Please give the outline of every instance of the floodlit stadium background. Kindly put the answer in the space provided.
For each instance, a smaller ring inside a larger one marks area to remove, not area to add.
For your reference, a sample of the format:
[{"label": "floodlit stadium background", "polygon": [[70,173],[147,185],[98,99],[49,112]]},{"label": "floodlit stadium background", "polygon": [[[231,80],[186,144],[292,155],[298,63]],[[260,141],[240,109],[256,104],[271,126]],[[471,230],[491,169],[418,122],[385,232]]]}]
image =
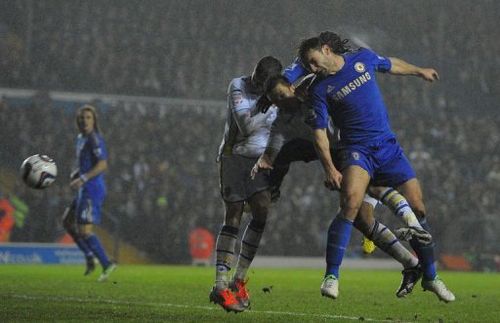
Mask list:
[{"label": "floodlit stadium background", "polygon": [[[292,61],[298,41],[324,30],[336,31],[356,45],[368,46],[383,55],[400,57],[417,65],[437,68],[441,78],[439,83],[431,85],[419,79],[379,75],[378,79],[381,84],[393,128],[411,160],[423,185],[428,212],[440,255],[466,261],[476,270],[497,270],[499,261],[500,229],[500,131],[499,94],[500,39],[498,35],[498,1],[313,1],[149,1],[42,1],[20,0],[0,2],[0,196],[16,206],[15,223],[10,232],[9,242],[57,242],[64,233],[58,221],[72,197],[68,178],[74,159],[74,110],[84,102],[93,102],[99,109],[100,121],[110,154],[110,169],[107,175],[108,193],[103,235],[107,245],[122,262],[191,263],[188,234],[201,225],[216,235],[224,216],[219,194],[216,152],[222,136],[225,111],[225,91],[231,78],[250,73],[258,58],[272,54],[287,64]],[[327,228],[338,207],[338,198],[324,188],[319,163],[293,165],[282,189],[282,197],[271,213],[259,254],[273,256],[323,256]],[[56,184],[44,191],[33,191],[23,186],[18,177],[18,169],[23,159],[35,153],[47,154],[56,160],[60,171]],[[377,215],[394,229],[400,224],[382,207],[378,207]],[[360,258],[359,235],[353,235],[348,256]],[[385,257],[378,252],[372,257]]]}]

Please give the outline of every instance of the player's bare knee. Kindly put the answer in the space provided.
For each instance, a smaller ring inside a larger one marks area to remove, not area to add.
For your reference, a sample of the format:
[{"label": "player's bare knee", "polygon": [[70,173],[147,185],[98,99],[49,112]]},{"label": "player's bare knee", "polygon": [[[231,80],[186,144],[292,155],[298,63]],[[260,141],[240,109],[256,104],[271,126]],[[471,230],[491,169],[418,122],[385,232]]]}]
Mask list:
[{"label": "player's bare knee", "polygon": [[225,202],[225,208],[226,212],[225,215],[224,224],[230,226],[238,228],[240,226],[241,216],[243,212],[244,202]]},{"label": "player's bare knee", "polygon": [[85,239],[89,237],[93,234],[93,228],[92,224],[81,224],[79,225],[78,226],[78,235],[83,238]]},{"label": "player's bare knee", "polygon": [[237,228],[239,228],[241,220],[237,217],[226,217],[223,224],[229,226]]},{"label": "player's bare knee", "polygon": [[223,224],[224,225],[230,226],[235,228],[239,228],[241,220],[237,218],[227,218],[227,216]]},{"label": "player's bare knee", "polygon": [[269,211],[270,206],[271,202],[270,194],[268,191],[264,191],[256,194],[249,199],[250,209],[251,207],[253,217],[256,218],[261,218],[265,221],[266,218]]},{"label": "player's bare knee", "polygon": [[343,217],[348,220],[353,221],[356,219],[359,212],[359,207],[351,207],[347,206],[343,208],[342,213]]},{"label": "player's bare knee", "polygon": [[370,185],[367,190],[369,196],[379,199],[387,189],[387,187],[381,186],[374,186]]},{"label": "player's bare knee", "polygon": [[342,212],[345,218],[353,221],[357,216],[360,210],[362,202],[362,197],[357,194],[353,193],[347,193],[344,198],[344,204],[343,202]]},{"label": "player's bare knee", "polygon": [[85,239],[89,238],[92,234],[92,231],[88,232],[90,231],[83,229],[81,228],[83,227],[79,226],[77,232],[77,236],[80,238]]}]

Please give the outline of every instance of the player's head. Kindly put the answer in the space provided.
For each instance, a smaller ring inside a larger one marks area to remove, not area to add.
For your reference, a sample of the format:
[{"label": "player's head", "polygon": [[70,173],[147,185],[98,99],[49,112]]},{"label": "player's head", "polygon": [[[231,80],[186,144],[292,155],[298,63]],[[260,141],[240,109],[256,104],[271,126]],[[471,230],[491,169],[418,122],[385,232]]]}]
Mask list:
[{"label": "player's head", "polygon": [[86,104],[78,109],[76,116],[76,124],[79,131],[83,134],[88,134],[94,131],[99,132],[97,113],[95,108],[93,106]]},{"label": "player's head", "polygon": [[316,74],[327,75],[334,71],[334,64],[333,59],[335,55],[339,55],[349,51],[349,47],[347,45],[348,39],[343,39],[336,33],[325,31],[320,34],[319,36],[310,38],[302,41],[299,47],[298,54],[301,61],[307,69]]},{"label": "player's head", "polygon": [[266,83],[265,90],[265,94],[268,100],[272,103],[277,106],[281,109],[285,109],[289,110],[297,107],[300,105],[300,101],[295,92],[295,88],[284,76],[280,75],[275,75],[277,76],[270,77]]},{"label": "player's head", "polygon": [[258,92],[263,92],[266,81],[271,77],[280,74],[283,68],[281,62],[277,58],[270,56],[265,57],[261,58],[255,67],[251,77],[252,84],[257,91]]}]

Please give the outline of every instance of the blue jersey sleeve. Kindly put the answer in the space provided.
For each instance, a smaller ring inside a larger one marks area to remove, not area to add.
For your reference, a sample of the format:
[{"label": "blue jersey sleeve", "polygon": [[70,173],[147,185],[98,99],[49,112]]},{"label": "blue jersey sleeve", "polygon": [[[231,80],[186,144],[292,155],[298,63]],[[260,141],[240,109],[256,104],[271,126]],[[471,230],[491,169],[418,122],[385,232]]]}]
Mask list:
[{"label": "blue jersey sleeve", "polygon": [[324,129],[328,128],[329,123],[328,112],[328,106],[326,100],[326,92],[322,86],[315,86],[310,96],[311,98],[311,103],[315,114],[314,119],[311,123],[313,129]]},{"label": "blue jersey sleeve", "polygon": [[90,141],[91,150],[94,157],[99,160],[107,160],[108,156],[107,157],[107,152],[104,140],[101,136],[95,133],[94,132],[91,136]]},{"label": "blue jersey sleeve", "polygon": [[293,63],[286,67],[283,73],[283,76],[292,84],[294,83],[303,76],[308,75],[309,73],[304,67],[301,62],[299,58],[296,58],[293,62]]},{"label": "blue jersey sleeve", "polygon": [[377,72],[387,72],[391,69],[392,65],[391,60],[387,57],[381,56],[376,53],[373,51],[367,48],[363,49],[365,57],[366,57],[366,62],[371,64]]}]

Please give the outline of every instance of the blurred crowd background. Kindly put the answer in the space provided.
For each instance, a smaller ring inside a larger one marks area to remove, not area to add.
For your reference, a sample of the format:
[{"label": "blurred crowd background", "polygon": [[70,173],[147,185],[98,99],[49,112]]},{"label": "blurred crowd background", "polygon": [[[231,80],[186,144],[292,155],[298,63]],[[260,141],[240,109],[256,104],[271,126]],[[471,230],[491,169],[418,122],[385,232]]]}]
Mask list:
[{"label": "blurred crowd background", "polygon": [[[218,169],[215,159],[223,130],[227,84],[232,78],[249,74],[260,56],[275,55],[286,64],[292,61],[299,41],[324,30],[332,30],[351,40],[352,46],[368,46],[383,55],[400,57],[417,65],[435,67],[442,79],[434,85],[412,77],[379,76],[392,125],[423,184],[425,200],[440,252],[468,254],[498,254],[500,242],[500,135],[499,92],[500,40],[497,33],[500,4],[495,1],[362,1],[319,1],[312,4],[295,1],[268,2],[264,1],[41,1],[19,0],[0,2],[0,87],[32,89],[38,93],[28,98],[3,97],[0,104],[0,171],[15,174],[23,159],[34,153],[48,154],[57,161],[60,173],[57,182],[47,191],[31,191],[16,181],[14,194],[26,202],[30,210],[22,226],[17,225],[11,237],[12,241],[55,241],[62,232],[58,219],[74,194],[68,188],[68,176],[74,162],[76,129],[74,121],[75,108],[82,102],[54,100],[50,92],[60,91],[158,97],[165,98],[157,101],[131,98],[110,102],[94,101],[100,112],[100,121],[109,151],[110,170],[106,176],[109,192],[105,207],[109,219],[103,223],[158,262],[185,262],[189,259],[187,236],[191,229],[203,225],[216,235],[223,219],[223,209],[219,194]],[[338,205],[337,196],[323,188],[320,164],[295,164],[283,186],[281,198],[272,210],[260,255],[322,256],[325,233]],[[396,228],[400,224],[381,206],[376,210],[383,221]]]}]

